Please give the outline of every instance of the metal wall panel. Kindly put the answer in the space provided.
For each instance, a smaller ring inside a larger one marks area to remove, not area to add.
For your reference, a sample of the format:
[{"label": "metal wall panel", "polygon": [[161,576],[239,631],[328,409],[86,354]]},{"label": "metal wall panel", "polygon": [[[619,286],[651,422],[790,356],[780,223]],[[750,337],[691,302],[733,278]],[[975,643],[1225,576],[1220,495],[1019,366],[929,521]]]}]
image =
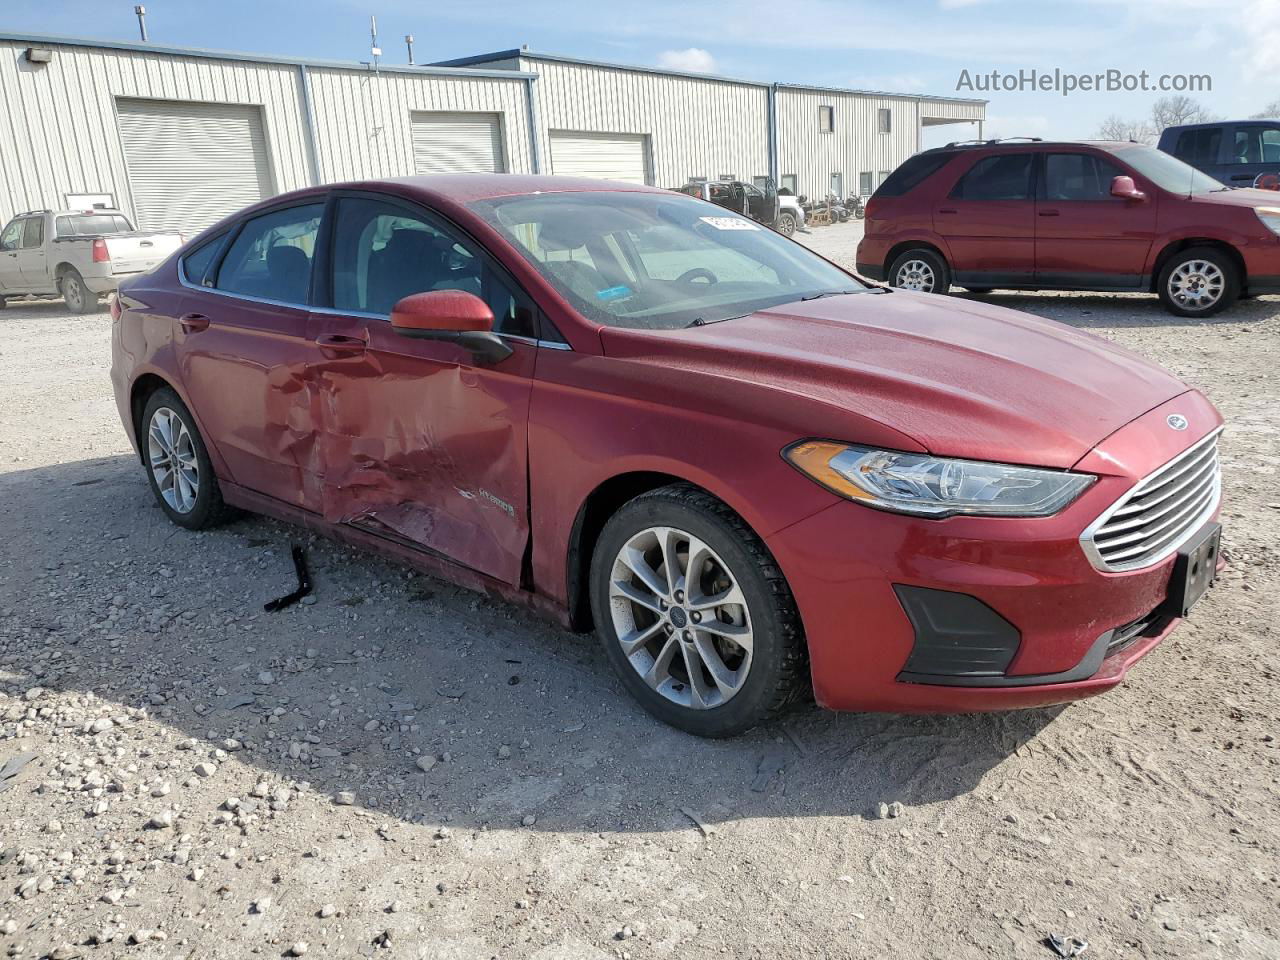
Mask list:
[{"label": "metal wall panel", "polygon": [[[768,172],[767,90],[762,86],[528,58],[520,61],[525,70],[536,72],[542,130],[551,130],[648,135],[651,154],[651,177],[657,186],[678,187],[692,176],[713,177],[729,172],[745,180]],[[549,138],[540,137],[543,150],[549,152]],[[543,169],[551,169],[549,154],[544,156]]]},{"label": "metal wall panel", "polygon": [[415,169],[412,115],[427,112],[488,113],[501,116],[502,148],[507,172],[532,172],[525,82],[518,74],[506,79],[417,75],[401,72],[376,73],[325,68],[309,68],[321,182],[414,175]]},{"label": "metal wall panel", "polygon": [[272,183],[279,192],[307,185],[305,141],[295,66],[142,53],[82,46],[52,45],[53,62],[41,65],[27,63],[22,52],[31,44],[0,40],[0,183],[0,220],[6,220],[17,211],[32,208],[62,208],[66,193],[110,193],[123,210],[136,217],[115,115],[116,98],[128,98],[254,104],[262,110]]}]

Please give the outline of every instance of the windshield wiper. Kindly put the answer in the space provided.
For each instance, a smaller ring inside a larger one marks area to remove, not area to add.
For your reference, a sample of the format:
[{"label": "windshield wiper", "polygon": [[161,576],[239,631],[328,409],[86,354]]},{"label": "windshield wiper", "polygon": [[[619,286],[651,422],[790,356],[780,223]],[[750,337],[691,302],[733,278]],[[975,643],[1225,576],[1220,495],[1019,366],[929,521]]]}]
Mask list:
[{"label": "windshield wiper", "polygon": [[835,291],[828,291],[806,296],[800,298],[800,302],[806,302],[822,298],[835,296],[848,295],[861,291],[855,290],[837,290]]},{"label": "windshield wiper", "polygon": [[689,323],[685,325],[684,329],[709,325],[715,323],[721,323],[726,321],[742,319],[751,315],[751,312],[737,316],[731,316],[709,321],[701,317],[696,317]]}]

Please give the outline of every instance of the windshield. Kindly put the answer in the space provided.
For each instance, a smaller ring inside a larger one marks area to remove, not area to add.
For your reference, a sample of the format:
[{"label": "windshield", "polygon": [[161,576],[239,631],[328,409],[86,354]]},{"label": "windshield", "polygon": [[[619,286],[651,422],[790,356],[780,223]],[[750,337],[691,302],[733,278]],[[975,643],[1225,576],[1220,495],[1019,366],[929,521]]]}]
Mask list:
[{"label": "windshield", "polygon": [[604,325],[639,328],[670,329],[735,318],[773,306],[825,295],[862,292],[868,289],[845,272],[754,221],[696,199],[673,193],[573,192],[512,197],[475,202],[471,208],[493,225],[584,317]]},{"label": "windshield", "polygon": [[1151,147],[1137,146],[1117,151],[1116,156],[1131,165],[1137,172],[1146,177],[1163,189],[1176,194],[1199,194],[1228,189],[1222,183],[1171,155]]}]

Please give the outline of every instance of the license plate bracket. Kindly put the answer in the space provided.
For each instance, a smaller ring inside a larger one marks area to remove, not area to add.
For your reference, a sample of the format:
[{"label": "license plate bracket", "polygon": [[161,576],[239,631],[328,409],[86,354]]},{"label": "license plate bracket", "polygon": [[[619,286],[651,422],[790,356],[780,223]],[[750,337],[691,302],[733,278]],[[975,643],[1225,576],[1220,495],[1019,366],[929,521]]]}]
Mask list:
[{"label": "license plate bracket", "polygon": [[1169,616],[1185,618],[1194,606],[1204,595],[1216,579],[1222,531],[1221,523],[1211,522],[1200,529],[1178,552],[1170,579],[1168,595],[1164,605],[1164,612]]}]

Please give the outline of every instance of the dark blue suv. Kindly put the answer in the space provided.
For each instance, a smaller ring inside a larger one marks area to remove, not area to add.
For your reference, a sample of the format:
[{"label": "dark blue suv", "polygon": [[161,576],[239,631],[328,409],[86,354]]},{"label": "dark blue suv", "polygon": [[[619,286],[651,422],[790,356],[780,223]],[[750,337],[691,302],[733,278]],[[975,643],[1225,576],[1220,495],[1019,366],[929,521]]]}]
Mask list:
[{"label": "dark blue suv", "polygon": [[1251,187],[1259,174],[1280,174],[1280,119],[1267,120],[1221,121],[1207,123],[1169,127],[1162,132],[1158,146],[1160,150],[1169,153],[1231,187]]}]

